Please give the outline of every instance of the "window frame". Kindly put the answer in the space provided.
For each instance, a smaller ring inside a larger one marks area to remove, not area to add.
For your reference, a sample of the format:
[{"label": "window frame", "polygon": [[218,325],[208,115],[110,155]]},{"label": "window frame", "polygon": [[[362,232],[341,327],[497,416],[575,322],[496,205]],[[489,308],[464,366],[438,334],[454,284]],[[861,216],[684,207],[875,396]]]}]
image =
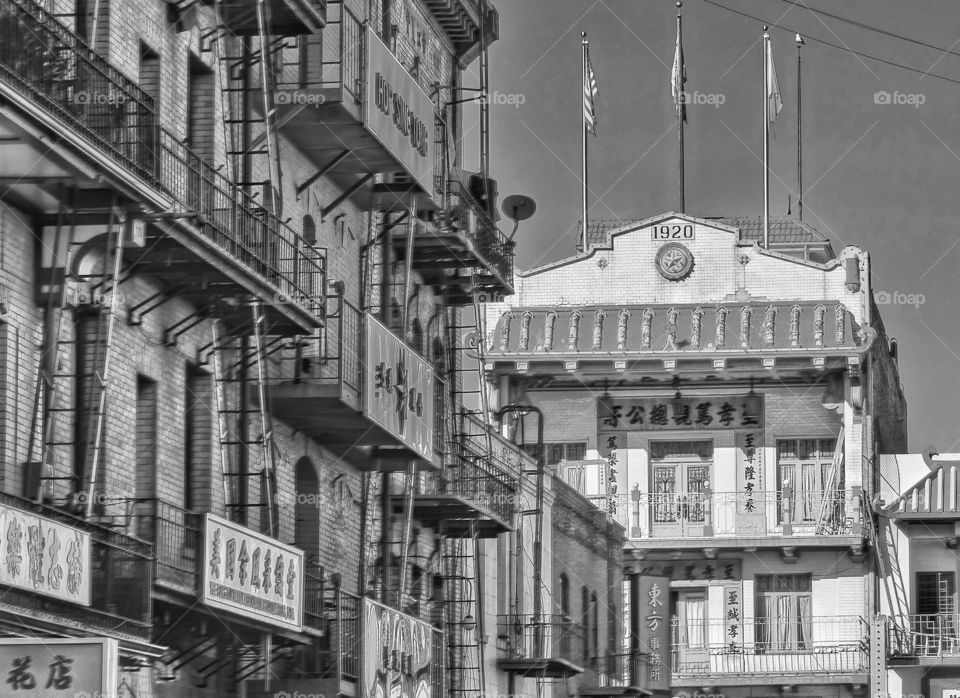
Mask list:
[{"label": "window frame", "polygon": [[[814,651],[812,573],[779,573],[756,575],[754,579],[755,626],[756,652],[770,654],[789,654],[810,653]],[[778,613],[773,623],[768,616],[766,610],[768,598],[773,599]],[[780,601],[787,599],[789,607],[786,619],[781,619],[779,612]],[[789,636],[785,639],[773,638],[773,633],[786,626]],[[802,616],[804,604],[808,610],[806,617]],[[765,582],[769,583],[769,588],[761,589]]]}]

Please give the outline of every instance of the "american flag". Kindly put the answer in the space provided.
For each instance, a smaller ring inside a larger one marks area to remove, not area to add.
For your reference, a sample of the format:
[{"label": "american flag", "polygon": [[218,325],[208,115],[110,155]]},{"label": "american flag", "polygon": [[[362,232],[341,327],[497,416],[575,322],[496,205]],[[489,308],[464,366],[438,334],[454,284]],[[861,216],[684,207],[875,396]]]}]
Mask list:
[{"label": "american flag", "polygon": [[671,91],[676,107],[678,118],[686,123],[686,107],[684,89],[686,78],[685,65],[681,41],[680,27],[678,18],[678,24],[675,53],[671,74]]},{"label": "american flag", "polygon": [[586,130],[596,136],[596,126],[597,122],[595,104],[595,100],[598,93],[597,84],[590,60],[588,47],[586,45],[584,50],[585,60],[583,95],[584,123]]}]

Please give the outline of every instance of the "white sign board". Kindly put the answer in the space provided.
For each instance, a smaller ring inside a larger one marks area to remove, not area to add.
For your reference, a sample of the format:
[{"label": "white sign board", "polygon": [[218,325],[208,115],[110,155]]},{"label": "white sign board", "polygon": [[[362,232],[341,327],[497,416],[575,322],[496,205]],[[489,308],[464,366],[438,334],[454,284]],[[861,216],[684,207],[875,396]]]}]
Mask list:
[{"label": "white sign board", "polygon": [[366,341],[367,353],[364,404],[364,415],[386,430],[428,461],[433,461],[434,399],[434,374],[432,366],[369,313],[366,317]]},{"label": "white sign board", "polygon": [[201,598],[206,605],[246,616],[252,616],[269,623],[298,631],[302,628],[303,592],[303,551],[282,543],[237,524],[208,513],[205,517],[203,557],[204,571]]},{"label": "white sign board", "polygon": [[0,504],[0,583],[88,607],[91,602],[91,542],[89,534],[48,518]]},{"label": "white sign board", "polygon": [[364,124],[378,141],[391,153],[401,166],[419,185],[425,192],[433,193],[434,159],[433,154],[434,104],[428,96],[372,29],[368,27],[366,35],[368,73],[365,100]]},{"label": "white sign board", "polygon": [[81,698],[85,696],[103,698],[118,698],[118,640],[103,638],[45,638],[41,640],[22,638],[0,638],[0,672],[4,681],[2,694],[6,696],[22,696],[26,698]]}]

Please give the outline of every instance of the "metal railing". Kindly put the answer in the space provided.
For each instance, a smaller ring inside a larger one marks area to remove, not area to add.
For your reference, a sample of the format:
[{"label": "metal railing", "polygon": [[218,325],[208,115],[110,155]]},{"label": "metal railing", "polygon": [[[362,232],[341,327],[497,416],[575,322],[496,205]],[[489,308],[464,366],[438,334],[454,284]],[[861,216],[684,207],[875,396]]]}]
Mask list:
[{"label": "metal railing", "polygon": [[482,458],[466,459],[460,458],[447,465],[442,471],[424,474],[419,483],[420,490],[417,494],[424,496],[444,495],[457,497],[474,505],[477,511],[491,515],[504,522],[511,523],[516,509],[516,480],[487,459]]},{"label": "metal railing", "polygon": [[[364,314],[357,307],[345,300],[342,296],[330,299],[334,306],[327,314],[327,323],[323,329],[317,355],[305,363],[301,357],[296,357],[292,364],[293,370],[292,380],[297,381],[306,379],[342,385],[359,401],[363,384],[363,376],[362,351]],[[292,378],[288,373],[282,372],[281,379]]]},{"label": "metal railing", "polygon": [[497,615],[497,630],[498,648],[509,658],[554,659],[562,659],[577,665],[585,664],[584,646],[585,636],[581,625],[561,615],[543,616],[538,619],[531,615]]},{"label": "metal railing", "polygon": [[88,573],[91,581],[91,606],[81,606],[62,600],[11,587],[3,588],[3,605],[7,612],[28,615],[35,612],[46,617],[54,615],[107,632],[120,633],[149,640],[152,622],[152,546],[147,542],[95,524],[60,510],[0,492],[0,504],[51,519],[89,535],[91,542],[91,568]]},{"label": "metal railing", "polygon": [[960,613],[941,613],[939,614],[915,614],[886,618],[889,650],[891,654],[921,657],[942,657],[947,656],[960,657]]},{"label": "metal railing", "polygon": [[336,587],[330,587],[323,590],[322,605],[322,628],[325,632],[320,654],[322,678],[335,678],[340,681],[347,680],[355,682],[360,678],[361,644],[362,633],[361,598]]},{"label": "metal railing", "polygon": [[462,408],[455,418],[457,422],[457,439],[455,455],[466,460],[472,460],[478,458],[488,458],[492,464],[511,478],[519,478],[522,471],[533,471],[536,467],[536,460],[520,447],[500,435],[494,427],[485,423],[480,417]]},{"label": "metal railing", "polygon": [[729,674],[774,675],[867,673],[869,657],[869,628],[865,620],[858,616],[812,617],[804,619],[747,618],[734,623],[718,620],[695,625],[681,623],[675,620],[672,625],[671,665],[674,676],[705,676]]},{"label": "metal railing", "polygon": [[511,284],[513,275],[513,253],[514,245],[500,230],[483,208],[459,181],[451,180],[449,184],[449,205],[441,216],[441,226],[443,230],[458,234],[470,241],[477,255],[482,259],[485,266],[506,284]]},{"label": "metal railing", "polygon": [[842,536],[859,535],[862,530],[859,489],[796,492],[786,487],[779,491],[732,492],[646,493],[635,491],[626,494],[589,496],[595,505],[609,512],[611,516],[625,527],[629,538],[711,537],[716,536],[801,535]]},{"label": "metal railing", "polygon": [[355,105],[359,106],[363,104],[365,94],[364,85],[364,63],[366,51],[364,23],[342,2],[334,2],[326,8],[327,23],[322,32],[322,53],[319,80],[297,86],[311,89],[332,90],[343,90],[351,97]]},{"label": "metal railing", "polygon": [[316,562],[304,559],[304,589],[303,612],[303,622],[305,626],[318,630],[323,631],[324,627],[323,619],[325,586],[323,576],[323,567]]},{"label": "metal railing", "polygon": [[45,109],[80,134],[100,152],[147,182],[156,184],[156,173],[152,166],[154,145],[153,131],[156,120],[156,107],[154,98],[84,43],[83,39],[64,26],[56,17],[32,0],[0,0],[0,79],[19,93]]},{"label": "metal railing", "polygon": [[174,213],[197,214],[190,222],[202,237],[277,288],[279,302],[296,303],[314,315],[322,315],[325,290],[325,252],[307,243],[275,214],[261,207],[249,194],[158,124],[154,98],[86,45],[83,40],[33,0],[0,0],[0,80],[63,123],[67,130],[78,134],[98,151],[174,201]]},{"label": "metal railing", "polygon": [[610,654],[599,657],[593,658],[592,664],[596,669],[598,688],[624,687],[636,688],[646,690],[648,685],[648,671],[649,659],[648,655],[627,652],[623,653]]},{"label": "metal railing", "polygon": [[170,584],[186,590],[197,591],[199,587],[201,570],[199,561],[203,523],[202,515],[158,499],[135,502],[133,522],[137,536],[153,542],[155,551],[155,578],[158,582]]}]

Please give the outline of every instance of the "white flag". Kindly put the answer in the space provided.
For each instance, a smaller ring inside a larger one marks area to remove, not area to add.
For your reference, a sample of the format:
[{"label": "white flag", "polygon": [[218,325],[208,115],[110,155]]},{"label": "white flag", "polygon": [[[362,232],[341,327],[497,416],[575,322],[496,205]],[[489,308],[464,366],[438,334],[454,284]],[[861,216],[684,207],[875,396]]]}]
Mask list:
[{"label": "white flag", "polygon": [[783,106],[778,82],[773,59],[771,43],[767,35],[766,40],[767,66],[768,81],[766,88],[767,92],[766,96],[767,102],[767,116],[769,123],[775,122],[776,118]]}]

